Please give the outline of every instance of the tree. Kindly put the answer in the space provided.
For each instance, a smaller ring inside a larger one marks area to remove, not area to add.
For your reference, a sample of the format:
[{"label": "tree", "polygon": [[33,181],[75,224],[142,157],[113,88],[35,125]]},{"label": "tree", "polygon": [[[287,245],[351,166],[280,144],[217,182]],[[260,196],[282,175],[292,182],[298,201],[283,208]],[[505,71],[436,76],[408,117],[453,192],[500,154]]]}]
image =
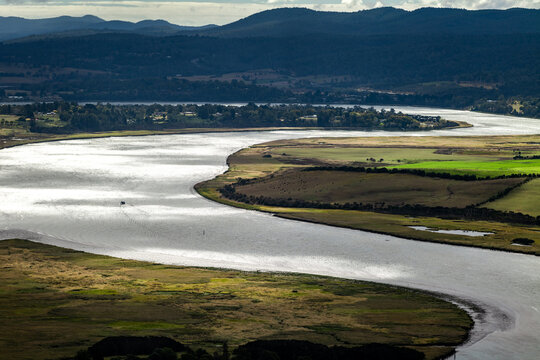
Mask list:
[{"label": "tree", "polygon": [[91,357],[87,350],[79,350],[76,355],[74,359],[75,360],[91,360]]},{"label": "tree", "polygon": [[148,358],[148,360],[177,360],[177,355],[172,349],[168,348],[158,348],[154,350],[154,351]]},{"label": "tree", "polygon": [[29,126],[29,130],[32,132],[36,132],[37,130],[37,124],[35,118],[32,117],[30,120]]},{"label": "tree", "polygon": [[322,112],[318,113],[317,122],[317,126],[320,127],[326,127],[330,125],[330,115],[329,113],[325,111],[320,111]]},{"label": "tree", "polygon": [[230,356],[228,347],[228,343],[226,340],[223,344],[223,357],[222,355],[223,360],[229,360]]}]

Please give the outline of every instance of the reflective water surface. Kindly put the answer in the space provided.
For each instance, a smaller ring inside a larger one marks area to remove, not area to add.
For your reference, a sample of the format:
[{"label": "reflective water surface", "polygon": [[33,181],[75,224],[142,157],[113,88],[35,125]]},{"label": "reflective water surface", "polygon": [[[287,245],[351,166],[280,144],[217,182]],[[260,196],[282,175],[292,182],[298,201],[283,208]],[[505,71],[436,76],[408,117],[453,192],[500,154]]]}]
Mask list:
[{"label": "reflective water surface", "polygon": [[472,237],[482,237],[487,235],[494,234],[491,232],[483,232],[467,230],[453,230],[437,229],[433,229],[428,227],[422,226],[407,226],[415,230],[432,232],[436,233],[449,234],[460,235]]},{"label": "reflective water surface", "polygon": [[226,171],[226,156],[247,145],[278,139],[319,136],[474,135],[524,134],[540,133],[540,121],[449,110],[414,108],[397,108],[406,112],[437,115],[453,120],[464,120],[474,124],[474,128],[412,133],[321,131],[292,131],[217,133],[78,140],[28,145],[2,150],[0,154],[0,230],[0,238],[20,237],[95,253],[172,264],[222,267],[253,270],[293,271],[369,280],[429,290],[451,295],[481,305],[485,312],[478,315],[478,324],[471,341],[459,349],[457,359],[536,359],[540,348],[540,257],[419,242],[364,232],[280,219],[267,214],[227,207],[202,198],[193,189],[192,185]]}]

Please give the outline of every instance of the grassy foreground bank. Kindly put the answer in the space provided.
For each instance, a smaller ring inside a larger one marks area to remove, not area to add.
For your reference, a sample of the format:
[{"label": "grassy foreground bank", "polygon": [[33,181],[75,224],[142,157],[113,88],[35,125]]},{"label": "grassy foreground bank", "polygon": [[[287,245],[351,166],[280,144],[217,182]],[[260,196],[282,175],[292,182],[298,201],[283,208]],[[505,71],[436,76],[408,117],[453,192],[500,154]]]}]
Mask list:
[{"label": "grassy foreground bank", "polygon": [[[462,219],[439,218],[434,210],[432,215],[402,215],[369,211],[291,206],[268,206],[273,202],[291,203],[295,201],[343,204],[354,201],[376,207],[401,206],[421,207],[432,206],[453,207],[459,210],[470,206],[507,212],[521,212],[534,217],[540,215],[540,202],[537,179],[529,180],[527,175],[540,173],[540,167],[528,167],[530,173],[522,175],[520,164],[531,160],[514,160],[515,155],[535,157],[540,155],[540,135],[525,136],[350,138],[314,138],[276,141],[253,146],[231,155],[228,160],[229,170],[212,180],[198,184],[196,188],[202,196],[230,205],[274,213],[282,217],[395,235],[404,238],[540,255],[540,229],[537,225],[514,223],[488,219]],[[331,170],[305,172],[301,170],[312,167],[355,166],[416,169],[426,170],[426,161],[437,164],[437,168],[427,170],[451,169],[457,172],[456,176],[471,175],[479,178],[475,181],[421,176],[413,174],[374,174]],[[262,197],[262,201],[245,202],[224,197],[220,190],[230,184],[235,184],[236,194],[249,197]],[[462,230],[488,233],[483,236],[471,236],[435,231]],[[506,175],[514,177],[502,179],[482,179],[490,175],[495,176]],[[515,239],[533,240],[528,245],[516,244]],[[255,180],[239,184],[238,178]]]},{"label": "grassy foreground bank", "polygon": [[308,275],[246,272],[161,265],[96,255],[20,240],[0,240],[0,315],[0,346],[4,359],[58,359],[71,356],[106,336],[131,335],[161,335],[170,337],[195,348],[200,347],[212,352],[219,350],[223,341],[227,340],[232,348],[254,339],[296,339],[331,345],[335,344],[352,346],[375,342],[410,347],[425,353],[428,359],[436,358],[450,351],[465,339],[472,324],[467,314],[455,305],[418,291],[371,283]]}]

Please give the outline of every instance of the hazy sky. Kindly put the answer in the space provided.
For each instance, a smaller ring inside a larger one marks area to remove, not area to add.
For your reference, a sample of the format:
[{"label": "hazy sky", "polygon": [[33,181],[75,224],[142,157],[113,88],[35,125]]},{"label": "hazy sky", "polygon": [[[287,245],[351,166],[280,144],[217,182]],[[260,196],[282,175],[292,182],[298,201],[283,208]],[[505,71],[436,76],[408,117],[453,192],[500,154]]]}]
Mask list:
[{"label": "hazy sky", "polygon": [[135,1],[111,0],[0,0],[0,16],[18,16],[30,18],[42,18],[63,15],[79,16],[89,14],[95,15],[108,20],[116,19],[134,21],[145,19],[164,19],[174,23],[183,25],[224,24],[263,10],[278,7],[293,6],[306,7],[319,10],[336,11],[355,11],[384,6],[393,6],[409,10],[427,6],[434,7],[448,7],[472,9],[504,9],[512,7],[540,8],[540,0],[310,0],[261,0],[257,1],[245,0],[207,0],[203,1],[189,0],[164,1],[160,0],[139,0]]}]

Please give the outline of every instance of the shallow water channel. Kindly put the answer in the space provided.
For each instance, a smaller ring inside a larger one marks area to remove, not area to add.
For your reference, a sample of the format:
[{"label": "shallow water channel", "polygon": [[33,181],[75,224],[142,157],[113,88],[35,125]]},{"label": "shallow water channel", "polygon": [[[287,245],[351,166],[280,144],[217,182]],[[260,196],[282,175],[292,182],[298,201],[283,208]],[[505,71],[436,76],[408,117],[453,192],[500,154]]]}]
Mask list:
[{"label": "shallow water channel", "polygon": [[224,267],[251,270],[293,271],[375,281],[439,292],[479,305],[485,313],[477,313],[477,325],[469,342],[458,349],[457,359],[537,359],[540,347],[540,257],[414,241],[388,236],[282,219],[266,214],[229,207],[202,198],[193,189],[194,184],[226,171],[226,156],[239,149],[257,143],[278,139],[322,136],[475,135],[540,134],[540,120],[515,118],[450,110],[397,107],[405,112],[444,116],[450,120],[464,120],[476,126],[471,128],[425,132],[289,131],[217,133],[75,140],[21,146],[0,151],[0,239],[19,237],[95,253],[171,264]]}]

